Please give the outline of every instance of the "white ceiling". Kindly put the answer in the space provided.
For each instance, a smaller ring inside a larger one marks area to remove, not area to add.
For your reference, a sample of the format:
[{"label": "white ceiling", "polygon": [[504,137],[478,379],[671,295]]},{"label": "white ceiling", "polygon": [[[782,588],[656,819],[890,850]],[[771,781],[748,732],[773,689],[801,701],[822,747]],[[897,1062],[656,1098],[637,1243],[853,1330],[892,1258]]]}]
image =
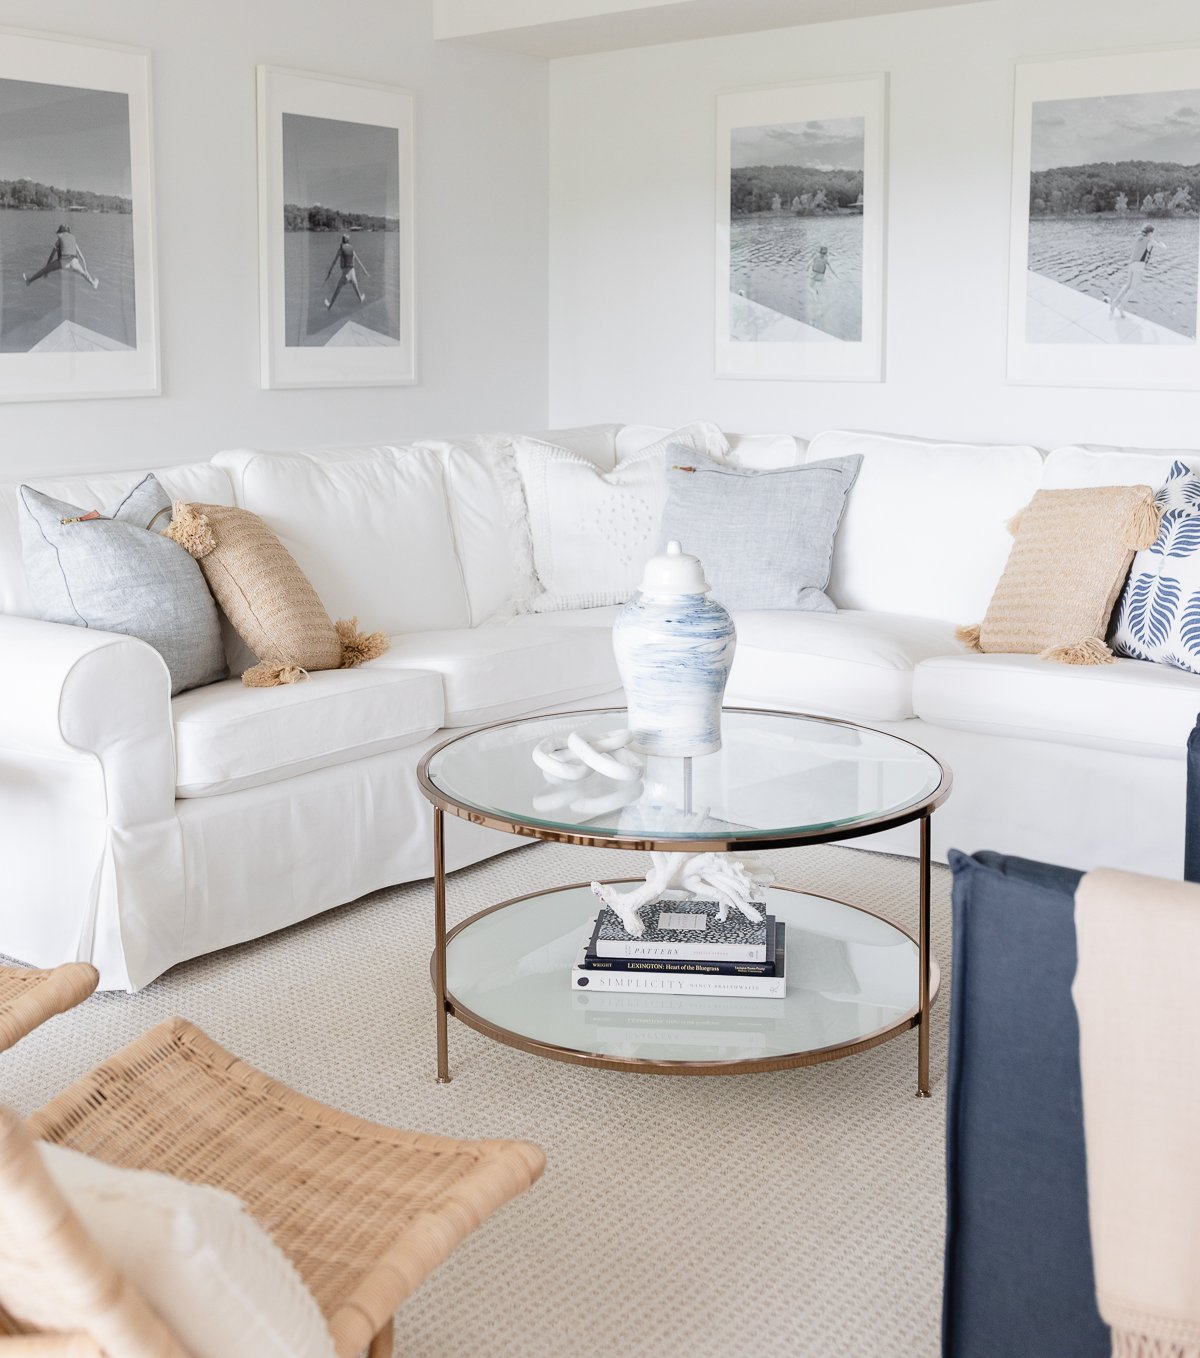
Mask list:
[{"label": "white ceiling", "polygon": [[434,38],[467,40],[547,58],[634,47],[970,3],[982,3],[986,0],[434,0]]}]

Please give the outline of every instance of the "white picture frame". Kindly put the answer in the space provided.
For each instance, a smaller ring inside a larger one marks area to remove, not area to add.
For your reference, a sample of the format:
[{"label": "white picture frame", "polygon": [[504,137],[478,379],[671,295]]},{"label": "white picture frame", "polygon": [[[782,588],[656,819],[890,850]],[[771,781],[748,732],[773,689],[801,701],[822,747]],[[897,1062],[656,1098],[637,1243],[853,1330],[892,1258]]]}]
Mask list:
[{"label": "white picture frame", "polygon": [[150,58],[146,50],[5,29],[0,32],[0,400],[7,402],[157,395],[161,392],[151,126]]},{"label": "white picture frame", "polygon": [[[1093,388],[1194,389],[1200,386],[1197,271],[1200,266],[1200,186],[1192,185],[1189,210],[1172,209],[1178,172],[1200,161],[1200,50],[1173,49],[1022,63],[1015,69],[1006,366],[1008,383]],[[1177,130],[1180,109],[1195,122],[1194,134]],[[1144,183],[1139,164],[1151,166]],[[1150,239],[1153,253],[1145,257],[1145,239]]]},{"label": "white picture frame", "polygon": [[[260,272],[260,378],[263,388],[411,385],[417,381],[416,344],[414,165],[414,96],[404,89],[267,66],[257,67]],[[350,247],[342,262],[338,260],[343,245]]]},{"label": "white picture frame", "polygon": [[[884,374],[884,258],[886,211],[886,76],[881,73],[852,78],[728,92],[718,95],[716,113],[715,272],[715,371],[717,378],[882,381]],[[765,173],[755,177],[751,172],[758,156],[765,157]]]}]

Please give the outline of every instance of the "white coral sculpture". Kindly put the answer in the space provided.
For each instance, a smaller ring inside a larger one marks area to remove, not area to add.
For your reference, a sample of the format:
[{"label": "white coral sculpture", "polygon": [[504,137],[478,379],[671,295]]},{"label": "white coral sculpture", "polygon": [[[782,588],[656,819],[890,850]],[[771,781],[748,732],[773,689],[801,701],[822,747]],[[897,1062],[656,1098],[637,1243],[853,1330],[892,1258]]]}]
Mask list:
[{"label": "white coral sculpture", "polygon": [[643,884],[623,891],[613,886],[591,882],[592,892],[618,916],[627,932],[634,937],[641,937],[646,929],[640,913],[643,907],[659,899],[669,890],[682,890],[694,899],[716,899],[718,905],[717,920],[725,922],[732,907],[753,923],[761,923],[764,914],[756,907],[765,903],[765,889],[774,879],[771,873],[723,854],[708,852],[698,854],[651,852],[652,865]]}]

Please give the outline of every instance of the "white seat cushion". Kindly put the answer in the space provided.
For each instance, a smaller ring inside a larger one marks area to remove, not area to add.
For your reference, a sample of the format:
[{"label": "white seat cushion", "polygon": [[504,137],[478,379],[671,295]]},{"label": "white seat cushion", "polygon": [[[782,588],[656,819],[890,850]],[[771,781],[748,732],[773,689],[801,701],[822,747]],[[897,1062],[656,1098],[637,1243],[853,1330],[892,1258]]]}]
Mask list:
[{"label": "white seat cushion", "polygon": [[446,726],[470,726],[504,719],[594,695],[608,694],[620,686],[608,630],[603,628],[539,626],[531,619],[467,629],[392,637],[391,649],[368,667],[373,671],[393,666],[437,672],[443,679]]},{"label": "white seat cushion", "polygon": [[178,797],[209,796],[281,781],[308,771],[411,745],[439,730],[444,718],[441,680],[433,673],[371,667],[313,673],[307,681],[273,688],[246,688],[236,679],[190,691],[173,700]]},{"label": "white seat cushion", "polygon": [[1200,677],[1172,667],[1120,658],[1114,664],[1084,667],[1066,666],[1023,655],[962,653],[929,660],[918,666],[914,678],[914,709],[920,718],[937,725],[991,734],[1171,757],[1184,757],[1187,739],[1200,711]]},{"label": "white seat cushion", "polygon": [[904,720],[913,716],[912,679],[915,664],[928,657],[956,651],[953,623],[890,614],[850,611],[829,614],[783,611],[736,613],[737,648],[725,699],[726,704],[771,707],[870,721]]}]

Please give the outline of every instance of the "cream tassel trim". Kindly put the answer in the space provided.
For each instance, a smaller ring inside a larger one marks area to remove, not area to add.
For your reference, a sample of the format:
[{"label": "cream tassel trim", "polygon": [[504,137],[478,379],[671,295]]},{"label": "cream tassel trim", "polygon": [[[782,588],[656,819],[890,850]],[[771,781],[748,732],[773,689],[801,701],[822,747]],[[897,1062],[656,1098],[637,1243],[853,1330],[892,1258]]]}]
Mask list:
[{"label": "cream tassel trim", "polygon": [[982,652],[981,635],[981,624],[958,627],[955,632],[955,638],[968,649],[975,652]]},{"label": "cream tassel trim", "polygon": [[1021,522],[1028,507],[1027,505],[1019,510],[1007,521],[1006,528],[1010,535],[1015,538],[1018,534]]},{"label": "cream tassel trim", "polygon": [[280,665],[262,662],[244,672],[242,676],[243,685],[247,687],[272,687],[306,681],[309,677],[308,672],[300,666],[287,664]]},{"label": "cream tassel trim", "polygon": [[1048,648],[1039,654],[1039,659],[1065,664],[1087,666],[1115,663],[1113,653],[1103,640],[1097,637],[1087,637],[1076,642]]},{"label": "cream tassel trim", "polygon": [[365,633],[358,631],[357,618],[336,621],[335,626],[342,648],[340,668],[354,668],[365,662],[379,657],[389,649],[390,643],[386,635],[381,632]]},{"label": "cream tassel trim", "polygon": [[1146,498],[1135,506],[1131,514],[1124,541],[1126,546],[1136,551],[1146,549],[1152,546],[1156,540],[1161,526],[1161,510],[1148,491]]},{"label": "cream tassel trim", "polygon": [[176,500],[172,505],[173,516],[171,524],[162,534],[175,542],[197,560],[202,559],[215,549],[216,543],[214,532],[207,517],[190,504]]}]

